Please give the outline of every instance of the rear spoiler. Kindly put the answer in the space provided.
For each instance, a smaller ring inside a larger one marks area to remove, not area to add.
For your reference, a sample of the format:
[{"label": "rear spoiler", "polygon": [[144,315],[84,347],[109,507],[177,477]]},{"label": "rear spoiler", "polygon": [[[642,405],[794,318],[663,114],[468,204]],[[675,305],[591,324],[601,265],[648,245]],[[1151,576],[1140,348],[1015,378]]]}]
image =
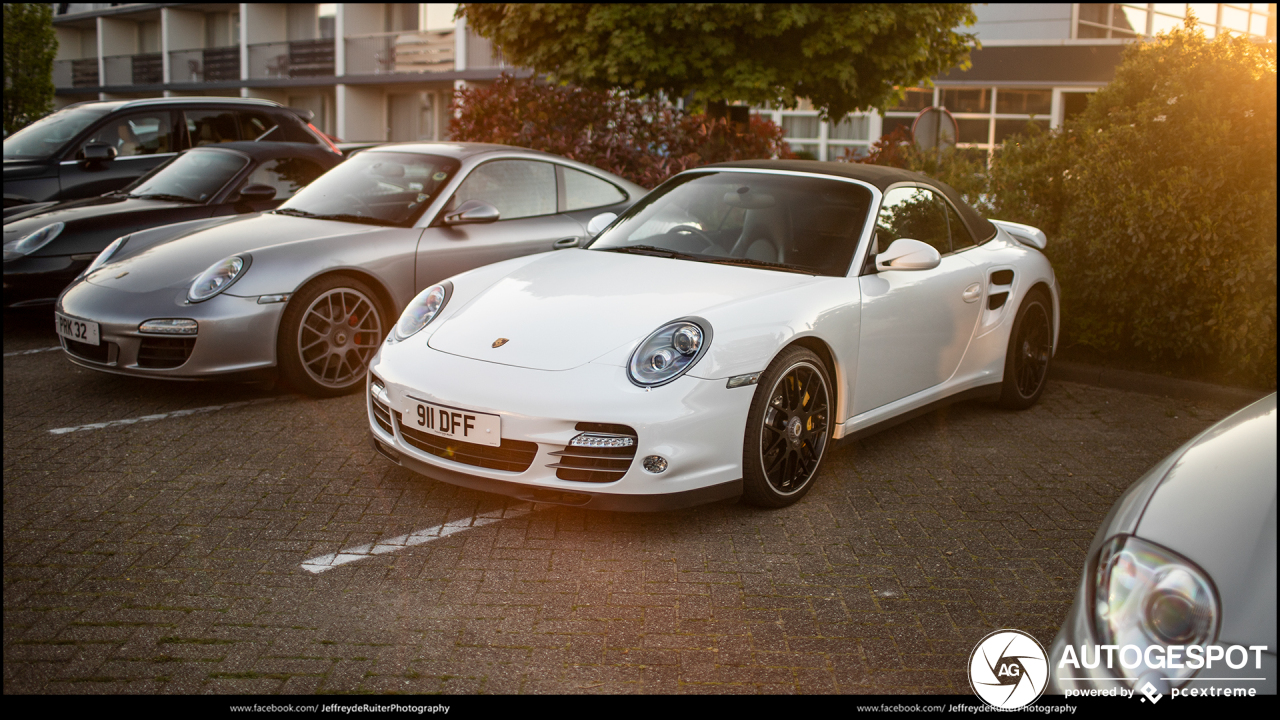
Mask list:
[{"label": "rear spoiler", "polygon": [[1039,250],[1044,250],[1047,244],[1047,237],[1043,231],[1035,227],[1015,222],[996,220],[991,220],[991,222],[1021,243],[1035,248]]}]

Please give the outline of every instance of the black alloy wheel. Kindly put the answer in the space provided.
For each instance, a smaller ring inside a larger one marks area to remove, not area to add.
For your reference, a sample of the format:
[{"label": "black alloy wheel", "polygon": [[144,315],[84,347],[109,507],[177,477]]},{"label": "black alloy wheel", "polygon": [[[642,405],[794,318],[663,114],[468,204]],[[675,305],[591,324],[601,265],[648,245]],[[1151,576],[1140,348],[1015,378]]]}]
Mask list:
[{"label": "black alloy wheel", "polygon": [[784,507],[795,502],[808,492],[820,466],[832,433],[830,381],[823,363],[813,352],[801,347],[793,347],[783,352],[762,376],[749,413],[744,449],[744,500],[752,504],[767,507]]},{"label": "black alloy wheel", "polygon": [[1007,351],[1000,405],[1012,409],[1025,409],[1035,404],[1043,392],[1053,351],[1053,337],[1049,301],[1041,292],[1032,292],[1024,301],[1015,319]]}]

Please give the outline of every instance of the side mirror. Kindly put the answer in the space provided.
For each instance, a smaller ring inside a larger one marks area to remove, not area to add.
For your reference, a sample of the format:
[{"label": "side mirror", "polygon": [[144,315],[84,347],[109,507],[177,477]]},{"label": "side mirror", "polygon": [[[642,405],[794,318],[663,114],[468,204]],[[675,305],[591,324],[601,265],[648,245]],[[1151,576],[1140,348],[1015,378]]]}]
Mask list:
[{"label": "side mirror", "polygon": [[593,237],[597,235],[601,232],[618,217],[616,213],[606,212],[597,215],[590,220],[587,226],[587,233],[589,237]]},{"label": "side mirror", "polygon": [[276,194],[276,189],[271,186],[263,184],[254,184],[242,188],[239,193],[239,200],[243,202],[248,202],[252,203],[269,201],[275,198]]},{"label": "side mirror", "polygon": [[107,144],[91,144],[84,147],[83,152],[83,160],[87,162],[108,162],[114,159],[117,155],[117,149]]},{"label": "side mirror", "polygon": [[893,241],[886,250],[875,257],[875,264],[877,271],[897,270],[916,271],[936,268],[941,263],[941,255],[934,247],[918,240],[903,238]]},{"label": "side mirror", "polygon": [[468,200],[444,216],[443,224],[447,226],[490,223],[496,221],[500,218],[500,213],[493,205],[477,200]]}]

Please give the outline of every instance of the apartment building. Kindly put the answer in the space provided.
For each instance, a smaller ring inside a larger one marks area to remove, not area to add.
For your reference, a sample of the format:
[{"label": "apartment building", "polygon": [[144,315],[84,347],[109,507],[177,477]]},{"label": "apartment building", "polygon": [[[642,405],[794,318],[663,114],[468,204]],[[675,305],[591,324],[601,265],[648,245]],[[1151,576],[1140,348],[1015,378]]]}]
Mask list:
[{"label": "apartment building", "polygon": [[[347,141],[442,139],[447,135],[446,109],[451,90],[464,84],[490,82],[505,71],[528,76],[527,70],[506,67],[487,40],[468,30],[464,19],[454,20],[456,4],[242,4],[59,4],[54,19],[59,45],[54,74],[58,106],[83,100],[181,95],[233,95],[264,98],[314,111],[316,126]],[[1275,41],[1275,4],[1018,4],[975,4],[978,21],[971,29],[984,46],[972,54],[972,67],[934,78],[935,87],[909,90],[902,104],[887,111],[856,113],[835,124],[821,121],[813,107],[756,110],[781,125],[792,148],[825,160],[865,154],[874,140],[911,121],[925,107],[946,107],[958,121],[958,147],[989,152],[1030,121],[1052,129],[1083,108],[1088,95],[1111,80],[1125,44],[1180,25],[1192,11],[1207,34],[1229,33]]]},{"label": "apartment building", "polygon": [[57,107],[86,100],[208,95],[264,98],[313,111],[317,128],[348,141],[442,139],[447,134],[446,109],[452,90],[469,82],[490,82],[504,71],[528,74],[505,66],[488,41],[468,30],[464,19],[454,20],[456,5],[439,3],[387,4],[373,3],[327,4],[308,3],[110,4],[55,4],[54,26],[60,46],[53,66]]}]

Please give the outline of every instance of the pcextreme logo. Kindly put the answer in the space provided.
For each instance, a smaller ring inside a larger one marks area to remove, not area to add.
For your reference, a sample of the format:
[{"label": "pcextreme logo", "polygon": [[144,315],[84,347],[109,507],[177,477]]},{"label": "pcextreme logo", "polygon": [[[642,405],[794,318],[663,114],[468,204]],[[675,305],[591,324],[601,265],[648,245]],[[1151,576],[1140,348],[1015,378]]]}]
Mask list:
[{"label": "pcextreme logo", "polygon": [[1035,638],[1020,630],[1007,629],[990,633],[978,643],[971,654],[969,665],[969,680],[976,695],[991,706],[1005,711],[1023,707],[1037,700],[1045,690],[1048,678],[1048,665],[1047,652]]}]

